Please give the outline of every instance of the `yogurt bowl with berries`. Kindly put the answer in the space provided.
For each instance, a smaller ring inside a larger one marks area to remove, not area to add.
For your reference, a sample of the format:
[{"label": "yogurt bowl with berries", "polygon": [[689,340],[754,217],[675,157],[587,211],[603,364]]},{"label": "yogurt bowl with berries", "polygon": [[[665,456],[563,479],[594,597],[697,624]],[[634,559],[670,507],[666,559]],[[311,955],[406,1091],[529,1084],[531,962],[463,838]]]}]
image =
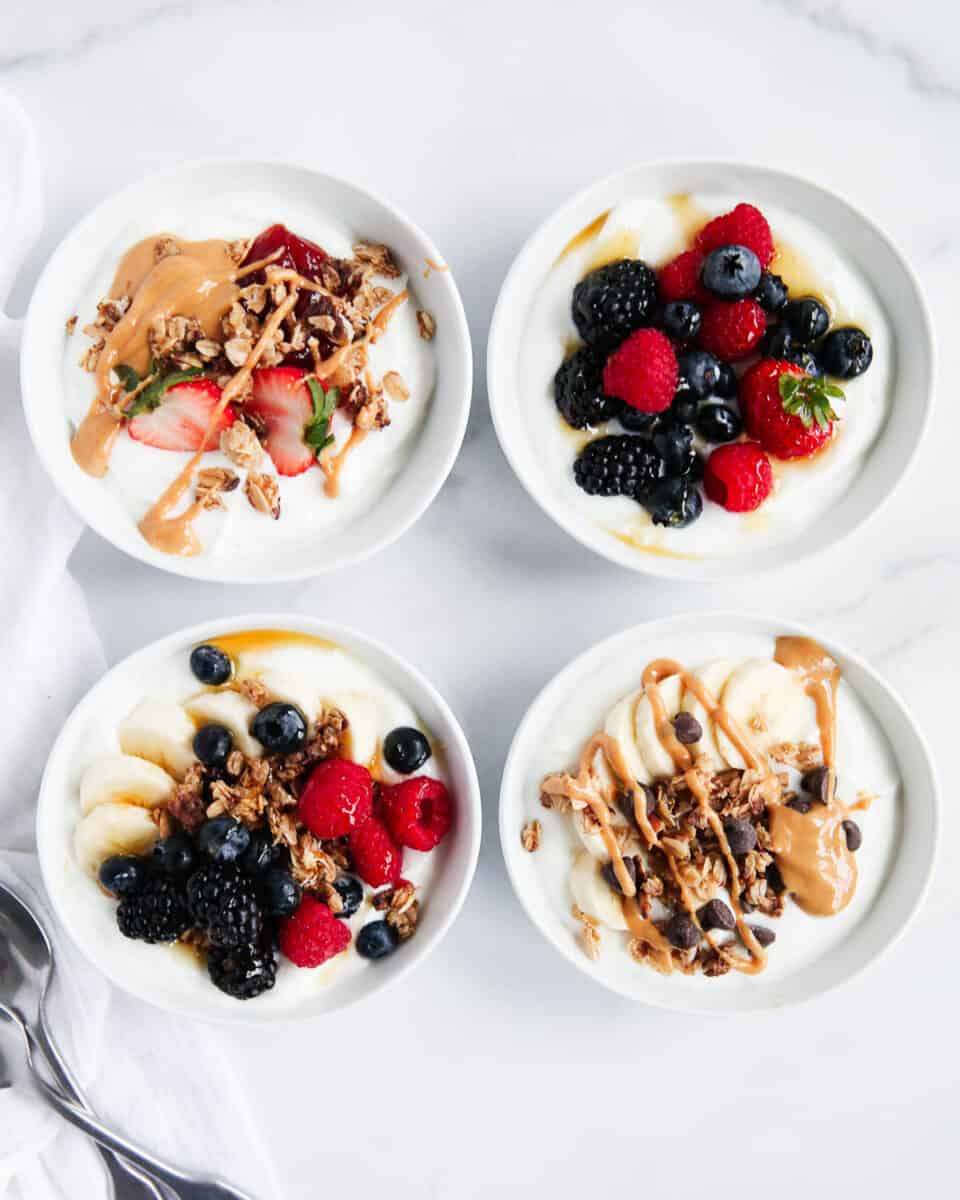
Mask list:
[{"label": "yogurt bowl with berries", "polygon": [[82,221],[54,253],[35,290],[23,332],[22,375],[25,410],[34,444],[55,482],[90,525],[121,548],[159,567],[200,578],[240,581],[304,577],[362,558],[401,534],[434,498],[459,449],[469,408],[471,365],[469,337],[456,286],[439,253],[424,234],[382,200],[328,175],[282,164],[224,162],[191,164],[141,182],[107,201]]},{"label": "yogurt bowl with berries", "polygon": [[163,1008],[212,1019],[256,1021],[317,1015],[352,1003],[413,968],[443,936],[459,910],[475,870],[480,834],[480,801],[473,762],[461,729],[442,699],[414,669],[380,646],[350,631],[302,617],[248,617],[195,627],[157,642],[114,667],[78,705],[60,734],[46,767],[38,808],[37,834],[42,871],[55,911],[83,953],[119,986]]},{"label": "yogurt bowl with berries", "polygon": [[932,342],[926,307],[910,269],[886,237],[845,201],[812,183],[773,169],[712,163],[640,166],[600,182],[568,203],[536,232],[518,256],[504,284],[493,321],[488,356],[491,408],[502,447],[524,485],[547,512],[583,544],[632,569],[679,578],[714,578],[793,561],[835,543],[877,511],[905,472],[927,424],[931,400]]}]

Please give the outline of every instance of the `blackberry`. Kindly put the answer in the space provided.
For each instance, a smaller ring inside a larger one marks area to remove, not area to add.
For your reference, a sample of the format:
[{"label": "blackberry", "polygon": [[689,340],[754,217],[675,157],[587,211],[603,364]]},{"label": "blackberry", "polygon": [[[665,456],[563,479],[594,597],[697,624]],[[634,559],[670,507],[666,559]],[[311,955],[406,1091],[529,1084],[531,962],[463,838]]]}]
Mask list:
[{"label": "blackberry", "polygon": [[162,876],[149,878],[140,892],[121,900],[116,913],[118,928],[125,937],[150,943],[175,941],[192,924],[183,891],[174,881]]},{"label": "blackberry", "polygon": [[656,274],[648,265],[640,260],[625,259],[602,266],[591,272],[573,288],[572,317],[580,335],[587,344],[609,351],[628,337],[633,331],[650,323],[657,298]]},{"label": "blackberry", "polygon": [[619,403],[615,398],[604,395],[602,388],[603,356],[586,346],[578,350],[565,359],[557,371],[554,380],[554,396],[556,405],[567,424],[576,429],[599,425],[611,418],[617,410]]},{"label": "blackberry", "polygon": [[212,945],[223,948],[237,947],[258,941],[263,925],[263,914],[257,902],[254,883],[234,866],[214,862],[203,867],[191,876],[187,884],[187,901],[191,915],[198,926],[207,933]]},{"label": "blackberry", "polygon": [[588,494],[607,496],[627,495],[634,498],[647,493],[655,486],[662,473],[663,462],[660,456],[646,439],[624,435],[612,435],[593,440],[581,451],[574,463],[574,474],[578,486]]},{"label": "blackberry", "polygon": [[255,997],[272,988],[276,980],[277,963],[273,951],[256,943],[229,948],[210,948],[207,962],[210,979],[218,989],[236,999],[247,1000]]}]

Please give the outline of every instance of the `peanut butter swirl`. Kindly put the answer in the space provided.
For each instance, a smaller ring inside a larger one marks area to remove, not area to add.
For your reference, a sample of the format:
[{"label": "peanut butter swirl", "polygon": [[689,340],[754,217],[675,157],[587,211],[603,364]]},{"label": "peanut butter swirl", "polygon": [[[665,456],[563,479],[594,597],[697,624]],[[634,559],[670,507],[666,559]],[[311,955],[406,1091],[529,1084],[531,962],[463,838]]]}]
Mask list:
[{"label": "peanut butter swirl", "polygon": [[[659,742],[672,760],[714,836],[727,869],[727,888],[739,938],[748,956],[701,927],[697,914],[698,902],[681,876],[681,861],[670,838],[661,838],[647,810],[647,794],[633,777],[616,740],[603,732],[593,735],[582,751],[575,774],[550,775],[541,786],[546,795],[564,796],[576,805],[588,807],[595,819],[622,896],[623,915],[631,935],[646,947],[648,960],[658,970],[669,974],[673,967],[672,947],[659,926],[643,914],[637,900],[633,874],[629,871],[611,821],[618,786],[630,798],[633,821],[648,851],[656,849],[665,857],[684,909],[716,955],[731,968],[750,975],[760,972],[766,964],[766,954],[745,917],[741,901],[741,872],[719,813],[711,805],[710,771],[695,759],[694,748],[679,742],[659,685],[677,675],[684,691],[696,696],[712,723],[726,734],[756,779],[767,811],[774,857],[786,887],[801,908],[812,915],[830,915],[843,909],[854,893],[857,877],[855,860],[847,847],[842,823],[849,811],[831,795],[829,802],[802,813],[784,804],[781,779],[747,733],[695,675],[670,658],[651,661],[643,670],[640,689],[649,702]],[[841,669],[821,646],[809,639],[779,638],[776,647],[776,661],[799,674],[815,704],[823,762],[833,772],[836,746],[836,698]],[[599,753],[617,783],[609,784],[596,769]]]}]

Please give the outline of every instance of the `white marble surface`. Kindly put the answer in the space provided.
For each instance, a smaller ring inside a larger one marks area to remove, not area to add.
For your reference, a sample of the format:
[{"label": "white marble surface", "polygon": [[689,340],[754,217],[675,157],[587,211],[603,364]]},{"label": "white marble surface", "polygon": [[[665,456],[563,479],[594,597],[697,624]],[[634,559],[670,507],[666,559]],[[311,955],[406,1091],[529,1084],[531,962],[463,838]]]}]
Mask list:
[{"label": "white marble surface", "polygon": [[[17,288],[22,303],[46,254],[83,211],[110,191],[148,170],[207,153],[283,157],[330,169],[385,192],[431,232],[456,272],[471,322],[478,364],[470,435],[451,478],[422,522],[394,547],[363,566],[300,586],[235,590],[189,583],[136,565],[88,533],[73,561],[111,661],[189,620],[271,606],[325,614],[386,639],[430,674],[462,717],[475,750],[485,794],[487,828],[478,879],[453,934],[420,973],[383,999],[317,1025],[232,1037],[271,1134],[289,1198],[305,1194],[470,1200],[495,1194],[711,1196],[806,1196],[814,1178],[822,1194],[942,1194],[953,1173],[960,976],[954,946],[960,864],[950,779],[954,675],[960,667],[960,548],[953,453],[960,436],[953,382],[960,372],[954,296],[959,272],[960,17],[942,0],[767,0],[584,3],[390,4],[351,5],[7,0],[0,15],[0,82],[15,90],[37,123],[46,159],[50,204],[45,233]],[[638,158],[670,154],[740,156],[801,169],[845,192],[891,229],[917,266],[935,313],[941,350],[939,408],[920,463],[882,525],[814,564],[736,586],[687,588],[644,581],[588,554],[542,516],[511,476],[490,428],[482,367],[490,310],[511,257],[540,217],[587,181]],[[909,937],[883,964],[844,990],[796,1011],[719,1022],[637,1009],[591,986],[540,940],[514,901],[500,859],[494,824],[500,768],[515,724],[544,680],[595,639],[649,616],[724,605],[810,621],[866,655],[920,712],[946,780],[946,838],[932,896]],[[230,1159],[211,1148],[211,1165],[228,1172]]]}]

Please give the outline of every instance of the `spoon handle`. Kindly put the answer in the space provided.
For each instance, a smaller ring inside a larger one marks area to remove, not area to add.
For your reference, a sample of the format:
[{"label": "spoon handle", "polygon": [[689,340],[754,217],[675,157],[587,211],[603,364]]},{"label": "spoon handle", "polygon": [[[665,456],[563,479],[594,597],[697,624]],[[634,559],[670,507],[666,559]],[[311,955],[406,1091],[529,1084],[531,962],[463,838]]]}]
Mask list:
[{"label": "spoon handle", "polygon": [[[61,1054],[48,1027],[45,1006],[41,1002],[38,1024],[35,1035],[37,1043],[54,1077],[65,1095],[83,1109],[90,1111],[90,1107],[79,1085],[68,1064]],[[113,1185],[114,1195],[119,1196],[129,1190],[129,1179],[136,1180],[150,1200],[167,1200],[171,1193],[163,1190],[141,1170],[98,1143],[98,1149]]]}]

